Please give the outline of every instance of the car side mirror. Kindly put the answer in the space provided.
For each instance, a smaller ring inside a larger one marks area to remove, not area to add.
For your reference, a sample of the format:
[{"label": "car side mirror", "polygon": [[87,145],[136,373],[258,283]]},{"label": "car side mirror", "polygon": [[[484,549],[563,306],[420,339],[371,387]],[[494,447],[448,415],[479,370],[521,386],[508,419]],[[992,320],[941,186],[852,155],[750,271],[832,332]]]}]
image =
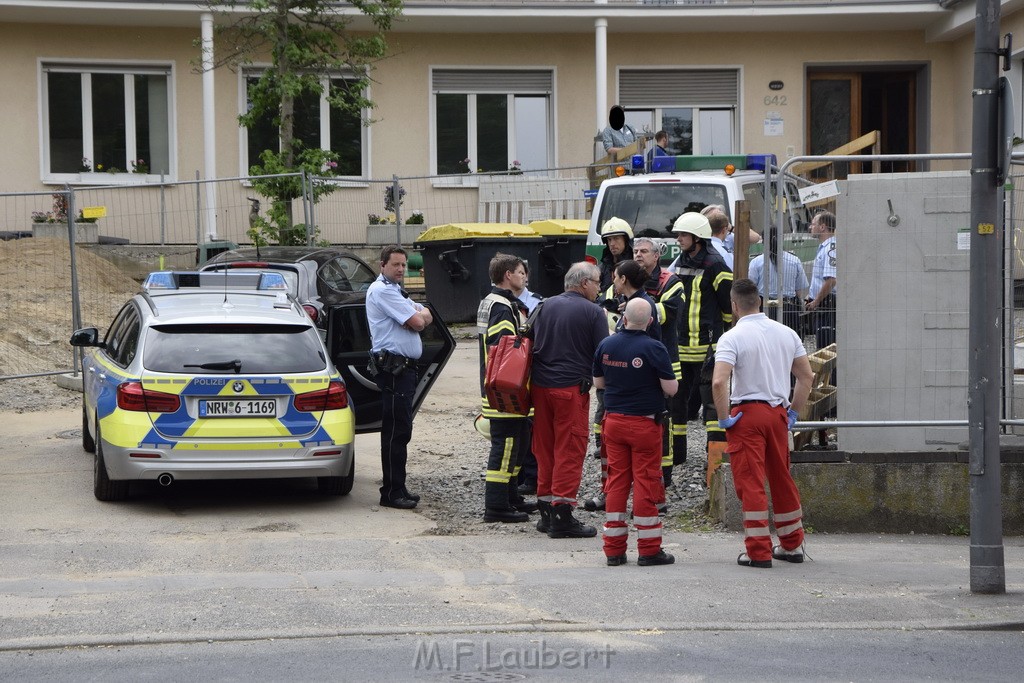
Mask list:
[{"label": "car side mirror", "polygon": [[103,343],[99,341],[99,334],[97,328],[92,327],[77,330],[73,333],[70,339],[70,345],[77,347],[92,347],[103,346]]}]

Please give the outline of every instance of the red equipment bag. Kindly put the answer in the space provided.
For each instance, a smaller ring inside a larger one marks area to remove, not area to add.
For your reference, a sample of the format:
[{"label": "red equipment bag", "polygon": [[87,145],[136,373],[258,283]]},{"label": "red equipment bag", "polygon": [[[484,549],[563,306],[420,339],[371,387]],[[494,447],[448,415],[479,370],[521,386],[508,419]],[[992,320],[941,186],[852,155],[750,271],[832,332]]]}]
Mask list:
[{"label": "red equipment bag", "polygon": [[528,415],[532,404],[529,391],[529,381],[532,362],[532,339],[510,334],[501,337],[496,345],[491,348],[485,376],[485,391],[490,407],[501,412],[523,415]]}]

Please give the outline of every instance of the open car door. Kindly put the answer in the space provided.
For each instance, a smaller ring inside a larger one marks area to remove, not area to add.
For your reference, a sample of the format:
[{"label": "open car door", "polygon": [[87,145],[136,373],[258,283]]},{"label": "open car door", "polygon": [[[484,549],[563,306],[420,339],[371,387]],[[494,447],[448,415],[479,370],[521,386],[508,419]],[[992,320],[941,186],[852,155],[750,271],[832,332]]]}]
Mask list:
[{"label": "open car door", "polygon": [[[344,379],[354,409],[357,433],[378,432],[381,427],[381,398],[379,389],[367,370],[371,343],[364,301],[334,305],[329,308],[327,335],[327,347],[332,360]],[[433,323],[420,333],[424,350],[418,364],[418,383],[413,402],[414,416],[428,392],[454,351],[455,340],[433,306],[427,303],[433,317]]]}]

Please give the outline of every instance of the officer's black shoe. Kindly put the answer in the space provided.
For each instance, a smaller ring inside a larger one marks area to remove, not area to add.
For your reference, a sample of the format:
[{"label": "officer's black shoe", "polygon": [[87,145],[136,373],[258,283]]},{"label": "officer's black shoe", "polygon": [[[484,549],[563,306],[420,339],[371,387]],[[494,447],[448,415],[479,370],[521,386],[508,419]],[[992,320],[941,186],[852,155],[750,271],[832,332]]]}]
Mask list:
[{"label": "officer's black shoe", "polygon": [[409,492],[407,488],[404,491],[404,497],[408,499],[412,500],[418,503],[421,499],[420,495]]},{"label": "officer's black shoe", "polygon": [[537,512],[539,508],[537,503],[533,502],[528,502],[524,500],[521,500],[514,503],[513,507],[518,510],[525,513],[530,514]]},{"label": "officer's black shoe", "polygon": [[519,484],[517,488],[517,492],[521,495],[536,495],[536,480],[528,480]]},{"label": "officer's black shoe", "polygon": [[517,523],[529,521],[529,515],[513,508],[508,509],[485,509],[484,521],[487,522]]},{"label": "officer's black shoe", "polygon": [[586,538],[596,536],[597,532],[595,527],[583,524],[573,516],[573,507],[566,503],[552,505],[551,520],[547,535],[551,538]]},{"label": "officer's black shoe", "polygon": [[641,555],[638,559],[638,566],[653,566],[674,564],[675,559],[673,555],[660,550],[657,554],[645,556]]},{"label": "officer's black shoe", "polygon": [[625,554],[621,555],[613,556],[607,556],[607,566],[619,566],[627,563],[627,558]]},{"label": "officer's black shoe", "polygon": [[591,512],[604,511],[606,503],[606,495],[602,492],[584,502],[584,509]]},{"label": "officer's black shoe", "polygon": [[394,499],[380,498],[380,506],[401,509],[414,509],[417,505],[417,501],[403,496]]},{"label": "officer's black shoe", "polygon": [[772,568],[772,560],[753,560],[745,553],[741,553],[737,559],[737,564],[741,566],[760,568]]},{"label": "officer's black shoe", "polygon": [[545,501],[539,501],[537,502],[540,519],[536,525],[537,532],[546,533],[550,530],[551,516],[551,511],[552,507],[550,503]]}]

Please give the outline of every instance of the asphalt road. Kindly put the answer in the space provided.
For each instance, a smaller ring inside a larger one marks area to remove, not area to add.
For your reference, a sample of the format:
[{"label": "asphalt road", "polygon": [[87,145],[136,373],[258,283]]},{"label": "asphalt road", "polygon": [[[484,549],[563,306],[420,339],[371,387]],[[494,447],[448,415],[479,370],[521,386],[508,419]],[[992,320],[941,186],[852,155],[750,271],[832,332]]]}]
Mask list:
[{"label": "asphalt road", "polygon": [[357,636],[345,638],[135,646],[0,653],[0,674],[12,680],[133,682],[143,680],[292,681],[514,681],[518,680],[659,681],[1019,681],[1022,645],[1021,633],[924,631],[881,632],[877,631],[653,631],[641,632],[525,635],[496,633],[447,636]]},{"label": "asphalt road", "polygon": [[[968,544],[964,537],[812,535],[808,542],[812,561],[760,571],[735,565],[743,538],[730,532],[669,534],[665,545],[679,560],[668,567],[638,568],[632,543],[627,566],[606,568],[598,539],[553,540],[521,524],[514,533],[439,536],[429,517],[376,506],[376,467],[371,458],[358,459],[355,492],[341,499],[317,494],[313,481],[180,482],[170,489],[142,488],[125,503],[101,504],[91,496],[91,459],[78,444],[79,412],[0,414],[4,445],[0,463],[0,680],[515,680],[526,678],[611,680],[636,675],[665,679],[868,680],[1018,680],[1024,659],[1024,542],[1006,539],[1007,594],[994,596],[970,594]],[[546,648],[565,653],[554,668],[531,668],[522,662],[541,656]],[[438,648],[433,667],[415,660],[420,641]],[[615,649],[607,668],[596,668],[599,650]]]}]

